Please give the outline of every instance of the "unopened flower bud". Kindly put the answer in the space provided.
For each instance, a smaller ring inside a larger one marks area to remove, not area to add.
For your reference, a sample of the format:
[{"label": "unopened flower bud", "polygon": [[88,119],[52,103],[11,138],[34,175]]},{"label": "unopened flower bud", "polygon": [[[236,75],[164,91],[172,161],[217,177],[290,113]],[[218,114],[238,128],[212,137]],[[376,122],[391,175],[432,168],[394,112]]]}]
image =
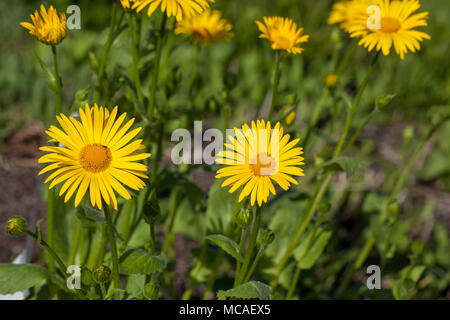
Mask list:
[{"label": "unopened flower bud", "polygon": [[332,73],[330,73],[326,75],[323,81],[324,85],[327,89],[332,90],[336,88],[339,80],[339,78],[336,74]]},{"label": "unopened flower bud", "polygon": [[152,197],[152,198],[147,200],[144,206],[143,215],[145,222],[152,225],[156,224],[159,220],[161,216],[161,211],[158,200],[157,201],[156,197]]},{"label": "unopened flower bud", "polygon": [[240,226],[241,228],[245,228],[251,224],[253,216],[251,209],[247,208],[241,208],[239,212],[237,214],[235,218],[236,224]]},{"label": "unopened flower bud", "polygon": [[283,110],[286,116],[287,113],[287,115],[284,119],[285,124],[288,126],[292,124],[295,120],[296,116],[296,113],[293,107],[288,107],[290,106],[284,108],[286,109]]},{"label": "unopened flower bud", "polygon": [[322,157],[318,156],[316,156],[315,159],[315,167],[318,169],[320,169],[323,165],[325,162],[325,161]]},{"label": "unopened flower bud", "polygon": [[377,98],[375,103],[377,108],[380,110],[382,110],[388,106],[395,97],[395,95],[388,95],[380,97]]},{"label": "unopened flower bud", "polygon": [[143,295],[148,299],[155,299],[158,295],[159,291],[159,287],[156,283],[152,282],[145,284]]},{"label": "unopened flower bud", "polygon": [[8,219],[6,226],[7,232],[9,235],[16,236],[20,236],[24,234],[27,230],[27,223],[22,217],[18,216],[13,216]]},{"label": "unopened flower bud", "polygon": [[274,240],[275,239],[275,235],[273,231],[270,229],[266,229],[261,233],[261,237],[260,240],[262,245],[267,245],[271,244]]},{"label": "unopened flower bud", "polygon": [[393,215],[397,215],[397,214],[399,211],[400,207],[398,201],[393,201],[388,205],[387,209],[389,214]]},{"label": "unopened flower bud", "polygon": [[106,266],[103,265],[93,270],[92,274],[95,282],[100,283],[98,284],[104,283],[110,280],[111,276],[111,269]]},{"label": "unopened flower bud", "polygon": [[403,138],[405,142],[407,142],[411,141],[414,137],[414,130],[413,126],[409,125],[410,126],[407,126],[403,132]]}]

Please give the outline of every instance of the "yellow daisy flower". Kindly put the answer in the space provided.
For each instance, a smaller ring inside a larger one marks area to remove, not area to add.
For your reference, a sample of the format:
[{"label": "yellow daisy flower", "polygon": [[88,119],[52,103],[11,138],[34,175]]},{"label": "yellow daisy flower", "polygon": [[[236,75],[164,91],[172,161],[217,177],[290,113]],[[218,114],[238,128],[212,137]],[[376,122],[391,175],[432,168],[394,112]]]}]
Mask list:
[{"label": "yellow daisy flower", "polygon": [[178,22],[174,32],[176,34],[187,34],[193,36],[195,42],[209,44],[213,41],[227,41],[233,36],[232,29],[232,24],[227,20],[222,18],[221,12],[216,10],[215,11],[205,10],[202,14],[190,17]]},{"label": "yellow daisy flower", "polygon": [[334,4],[329,18],[328,20],[328,24],[338,24],[344,31],[349,32],[349,28],[351,23],[356,21],[363,22],[361,23],[367,22],[367,9],[371,4],[372,0],[342,0],[344,1],[339,1]]},{"label": "yellow daisy flower", "polygon": [[66,15],[63,13],[58,13],[54,7],[50,6],[48,12],[42,4],[40,10],[40,16],[36,9],[35,13],[30,15],[32,23],[25,22],[21,22],[20,25],[29,30],[29,33],[35,36],[41,42],[50,45],[55,45],[61,42],[66,36],[67,32]]},{"label": "yellow daisy flower", "polygon": [[52,181],[49,189],[60,183],[65,182],[60,190],[59,195],[66,194],[64,201],[67,202],[78,189],[75,199],[76,208],[89,188],[91,205],[102,208],[102,198],[109,206],[110,202],[117,211],[117,205],[116,192],[126,199],[131,199],[130,193],[121,185],[123,184],[132,189],[137,190],[144,188],[145,184],[140,178],[148,178],[146,174],[148,168],[144,165],[136,162],[147,158],[152,154],[138,152],[143,149],[142,139],[130,142],[141,130],[141,127],[134,129],[127,133],[134,122],[134,118],[122,125],[126,116],[126,112],[117,117],[118,110],[116,106],[111,113],[105,108],[96,105],[92,108],[86,105],[85,110],[79,109],[81,122],[72,117],[66,117],[63,113],[56,117],[63,130],[52,125],[46,132],[53,142],[59,142],[61,146],[50,146],[40,147],[41,151],[50,152],[38,159],[38,163],[50,163],[38,175],[55,170],[46,180],[45,183]]},{"label": "yellow daisy flower", "polygon": [[239,187],[244,186],[239,197],[239,203],[250,194],[252,206],[256,200],[259,206],[267,202],[270,193],[276,194],[272,179],[283,189],[287,191],[291,184],[299,184],[292,176],[304,176],[303,169],[299,167],[304,164],[302,155],[304,150],[300,147],[295,147],[301,139],[290,140],[290,135],[284,133],[278,122],[272,130],[271,123],[257,120],[256,124],[253,120],[250,127],[246,124],[242,125],[242,129],[234,128],[235,137],[228,136],[229,143],[225,143],[226,150],[219,152],[217,156],[216,162],[227,166],[218,170],[216,178],[228,178],[223,182],[222,187],[231,186],[230,193],[236,191]]},{"label": "yellow daisy flower", "polygon": [[418,0],[404,0],[400,1],[380,0],[371,0],[372,4],[378,6],[380,10],[379,21],[378,25],[369,29],[367,21],[369,20],[371,15],[366,13],[366,19],[357,20],[350,22],[349,31],[352,37],[362,37],[359,44],[367,48],[370,53],[375,47],[377,51],[381,51],[386,56],[389,54],[392,46],[403,61],[405,55],[409,50],[413,52],[419,51],[421,47],[420,42],[431,37],[427,34],[420,31],[414,30],[414,28],[427,25],[428,12],[415,13],[421,6]]},{"label": "yellow daisy flower", "polygon": [[259,36],[268,40],[273,50],[283,50],[293,54],[300,54],[304,49],[297,46],[308,41],[309,35],[303,35],[303,28],[298,28],[296,23],[289,18],[277,17],[264,17],[264,23],[259,21],[255,21],[259,29],[263,33]]},{"label": "yellow daisy flower", "polygon": [[149,6],[147,13],[150,17],[156,9],[161,5],[161,11],[167,15],[168,17],[175,16],[177,21],[181,21],[182,19],[190,17],[201,13],[205,10],[209,8],[210,3],[214,3],[214,0],[135,0],[132,8],[139,12],[147,6]]}]

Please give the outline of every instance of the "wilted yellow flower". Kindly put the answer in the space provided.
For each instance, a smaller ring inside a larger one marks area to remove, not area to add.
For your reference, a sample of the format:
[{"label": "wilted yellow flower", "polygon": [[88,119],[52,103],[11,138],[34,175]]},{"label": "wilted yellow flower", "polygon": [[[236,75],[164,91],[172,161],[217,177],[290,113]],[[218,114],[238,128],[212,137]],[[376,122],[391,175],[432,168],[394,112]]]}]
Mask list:
[{"label": "wilted yellow flower", "polygon": [[299,167],[304,164],[302,155],[304,150],[300,147],[295,147],[301,139],[290,140],[290,135],[284,133],[278,122],[272,130],[271,123],[257,120],[256,124],[253,120],[250,127],[246,124],[242,125],[242,129],[234,128],[235,136],[228,136],[229,143],[225,143],[226,150],[219,152],[217,156],[216,162],[227,166],[218,170],[216,178],[228,178],[223,182],[222,187],[233,185],[229,191],[231,194],[243,185],[239,198],[239,202],[250,195],[252,205],[257,201],[260,207],[263,202],[267,202],[270,193],[276,194],[272,180],[276,182],[282,189],[287,190],[291,184],[299,184],[292,176],[304,176],[303,169]]},{"label": "wilted yellow flower", "polygon": [[418,0],[404,0],[400,1],[380,0],[371,0],[371,3],[379,8],[379,15],[375,13],[366,13],[366,18],[349,22],[349,31],[352,37],[362,37],[359,44],[372,51],[375,47],[377,51],[381,51],[385,56],[389,54],[392,45],[398,55],[403,59],[408,50],[415,52],[420,50],[420,42],[431,37],[427,34],[420,31],[414,30],[414,28],[427,25],[428,12],[414,13],[420,8],[420,4]]},{"label": "wilted yellow flower", "polygon": [[69,200],[78,188],[75,200],[75,207],[78,205],[89,188],[90,201],[92,205],[102,209],[102,199],[108,204],[112,204],[117,209],[116,192],[127,200],[131,198],[130,193],[121,185],[124,184],[132,189],[137,190],[144,188],[145,184],[140,178],[148,178],[146,174],[147,170],[146,165],[135,162],[148,158],[151,154],[138,152],[143,149],[142,139],[130,142],[141,130],[141,126],[127,133],[134,122],[134,118],[122,125],[126,117],[126,113],[121,114],[116,120],[118,110],[116,106],[111,113],[106,108],[95,106],[91,108],[86,104],[85,110],[79,109],[81,122],[72,117],[67,118],[63,113],[57,119],[63,130],[52,125],[46,133],[54,140],[63,146],[46,146],[39,149],[49,153],[38,159],[39,163],[52,163],[40,171],[38,175],[57,169],[46,179],[45,183],[52,180],[49,189],[60,183],[65,181],[59,193],[61,197],[65,192],[65,203]]},{"label": "wilted yellow flower", "polygon": [[323,82],[326,88],[330,89],[334,89],[337,86],[339,79],[337,75],[333,73],[328,73],[324,78]]},{"label": "wilted yellow flower", "polygon": [[259,29],[263,33],[259,36],[268,40],[273,50],[283,50],[293,54],[300,54],[304,49],[297,46],[308,41],[310,35],[303,35],[303,28],[298,28],[296,23],[289,18],[277,17],[264,17],[264,23],[259,21],[255,21]]},{"label": "wilted yellow flower", "polygon": [[214,0],[135,0],[132,8],[137,10],[138,13],[148,5],[148,16],[151,16],[156,9],[161,5],[161,11],[167,15],[168,17],[175,16],[177,21],[181,21],[181,20],[201,13],[205,10],[209,8],[210,3],[214,3]]},{"label": "wilted yellow flower", "polygon": [[21,22],[20,25],[28,29],[30,34],[34,35],[41,42],[50,45],[55,45],[61,42],[66,36],[67,32],[66,15],[63,13],[58,13],[53,6],[50,6],[48,12],[42,4],[40,10],[40,16],[36,9],[35,13],[30,15],[32,23],[25,22]]},{"label": "wilted yellow flower", "polygon": [[233,36],[232,29],[232,24],[227,20],[222,18],[221,12],[216,10],[215,11],[205,10],[202,14],[193,16],[185,19],[177,23],[175,30],[175,34],[187,34],[192,36],[195,42],[204,43],[208,44],[214,41],[227,41]]}]

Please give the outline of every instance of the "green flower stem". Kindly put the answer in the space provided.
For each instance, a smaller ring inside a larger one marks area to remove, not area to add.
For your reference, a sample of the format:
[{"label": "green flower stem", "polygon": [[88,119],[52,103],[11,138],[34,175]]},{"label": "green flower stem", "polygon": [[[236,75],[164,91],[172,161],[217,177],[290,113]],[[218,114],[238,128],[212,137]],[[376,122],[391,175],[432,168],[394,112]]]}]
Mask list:
[{"label": "green flower stem", "polygon": [[214,286],[214,284],[217,278],[217,273],[221,264],[222,260],[223,259],[225,255],[223,250],[219,250],[214,260],[212,267],[212,275],[210,276],[206,285],[206,288],[203,294],[202,299],[205,300],[209,299],[210,294]]},{"label": "green flower stem", "polygon": [[133,58],[132,65],[132,72],[133,78],[136,88],[136,90],[139,102],[143,105],[144,103],[142,93],[140,76],[139,69],[139,65],[140,55],[139,51],[140,43],[140,38],[138,38],[139,32],[139,24],[138,27],[138,31],[136,34],[134,19],[132,14],[128,12],[127,15],[130,34],[132,46],[132,54]]},{"label": "green flower stem", "polygon": [[113,1],[112,6],[112,11],[107,42],[106,42],[102,58],[100,62],[99,69],[95,86],[93,100],[96,103],[98,103],[100,96],[101,88],[104,74],[105,70],[106,64],[109,54],[114,38],[115,28],[117,13],[117,6],[116,1]]},{"label": "green flower stem", "polygon": [[325,89],[317,105],[314,109],[311,118],[305,137],[303,140],[303,147],[305,150],[307,146],[312,133],[315,128],[317,124],[321,114],[326,101],[329,96],[329,90]]},{"label": "green flower stem", "polygon": [[62,94],[61,90],[62,88],[61,83],[61,79],[59,75],[58,59],[57,58],[56,46],[52,44],[52,49],[54,68],[54,75],[56,79],[56,101],[55,114],[58,115],[62,112]]},{"label": "green flower stem", "polygon": [[203,240],[203,243],[201,249],[200,257],[194,268],[192,272],[192,276],[188,287],[184,293],[182,297],[182,300],[189,300],[193,289],[197,283],[196,279],[197,279],[198,272],[200,272],[202,266],[207,252],[207,240]]},{"label": "green flower stem", "polygon": [[[293,251],[298,244],[302,236],[313,217],[319,204],[323,197],[332,179],[333,173],[329,172],[322,181],[318,181],[320,187],[315,194],[306,214],[297,227],[285,253],[278,264],[273,281],[271,283],[274,289],[278,283],[278,279],[284,267],[288,261]],[[378,51],[371,62],[364,78],[360,86],[352,106],[348,113],[345,125],[337,146],[333,155],[333,160],[340,155],[343,145],[346,139],[363,93],[366,88],[374,67],[376,61],[379,55]]]},{"label": "green flower stem", "polygon": [[350,59],[352,57],[358,46],[358,41],[354,40],[349,50],[348,49],[345,55],[342,59],[337,69],[336,74],[339,77],[347,66]]},{"label": "green flower stem", "polygon": [[[57,254],[47,242],[42,239],[35,233],[29,230],[26,230],[26,233],[30,236],[38,241],[39,245],[40,245],[51,255],[54,260],[58,265],[61,272],[64,276],[65,279],[67,279],[67,267],[60,257]],[[74,290],[75,295],[81,300],[84,300],[85,298],[80,291],[76,290]]]},{"label": "green flower stem", "polygon": [[379,50],[372,60],[369,66],[365,76],[360,86],[351,108],[347,115],[346,124],[345,122],[343,134],[342,133],[337,146],[334,153],[333,158],[337,157],[340,153],[349,131],[354,117],[356,113],[358,107],[363,93],[368,84],[376,62],[379,56]]},{"label": "green flower stem", "polygon": [[256,256],[256,257],[253,262],[250,269],[245,277],[245,280],[242,282],[244,283],[248,282],[250,279],[254,271],[262,256],[265,248],[264,245],[261,245]]},{"label": "green flower stem", "polygon": [[361,124],[356,131],[352,136],[349,141],[346,147],[342,153],[342,155],[346,155],[356,141],[360,134],[362,130],[363,130],[373,117],[378,111],[379,110],[375,108],[365,119]]},{"label": "green flower stem", "polygon": [[103,300],[105,300],[105,299],[107,295],[107,294],[104,283],[100,283],[99,285],[101,290]]},{"label": "green flower stem", "polygon": [[155,185],[157,178],[158,171],[159,165],[160,162],[163,154],[163,138],[165,129],[165,125],[164,121],[159,123],[158,134],[158,139],[156,145],[156,150],[152,165],[150,181],[153,186]]},{"label": "green flower stem", "polygon": [[[303,140],[303,144],[305,150],[306,148],[312,133],[319,120],[324,106],[326,101],[330,94],[330,90],[325,88],[321,97],[316,107],[314,108],[310,123],[305,137]],[[336,74],[339,78],[349,61],[349,60],[353,55],[357,47],[357,41],[353,41],[352,45],[345,55],[341,60],[337,69]]]},{"label": "green flower stem", "polygon": [[172,241],[173,235],[173,228],[176,216],[176,214],[180,200],[180,193],[178,189],[179,188],[174,188],[171,193],[170,195],[169,204],[169,214],[168,219],[167,232],[162,246],[161,253],[165,254],[167,249],[169,245]]},{"label": "green flower stem", "polygon": [[[224,257],[224,251],[220,250],[216,255],[215,259],[213,263],[211,274],[206,285],[206,288],[203,295],[203,299],[208,299],[217,278],[219,267]],[[235,226],[233,219],[239,211],[241,207],[241,203],[237,202],[233,210],[231,217],[232,217],[225,231],[225,236],[231,237],[234,230]],[[208,242],[205,242],[206,247],[207,246]],[[248,201],[243,202],[246,204]]]},{"label": "green flower stem", "polygon": [[[434,125],[422,139],[417,146],[404,169],[402,170],[401,174],[389,196],[382,205],[382,208],[380,216],[380,223],[383,225],[388,217],[388,205],[397,198],[398,194],[404,186],[407,178],[409,177],[412,170],[426,144],[440,127],[449,118],[444,118]],[[352,267],[343,282],[339,290],[340,294],[348,286],[352,279],[355,272],[361,268],[367,259],[375,243],[375,238],[371,235],[367,240],[357,257]]]},{"label": "green flower stem", "polygon": [[[244,252],[244,248],[246,236],[246,232],[247,230],[246,228],[242,228],[241,232],[240,241],[240,252],[242,253]],[[236,286],[238,276],[240,272],[241,263],[238,261],[237,260],[236,269],[236,270],[234,282],[234,286]]]},{"label": "green flower stem", "polygon": [[[53,247],[54,245],[54,231],[55,211],[55,201],[56,203],[55,194],[55,189],[53,188],[48,191],[47,215],[47,240],[49,244]],[[48,266],[49,270],[51,273],[55,272],[55,263],[54,259],[52,255],[48,255]]]},{"label": "green flower stem", "polygon": [[97,224],[96,229],[95,235],[93,235],[92,240],[92,244],[90,249],[89,256],[87,262],[87,267],[91,270],[98,266],[102,264],[106,247],[107,242],[106,227],[104,223],[100,224]]},{"label": "green flower stem", "polygon": [[[105,214],[107,230],[106,230],[110,245],[112,261],[113,288],[120,289],[119,263],[116,243],[114,227],[109,206],[103,201],[104,213]],[[114,293],[115,299],[120,299],[120,293]]]},{"label": "green flower stem", "polygon": [[80,220],[78,219],[76,219],[75,225],[75,229],[74,231],[72,245],[70,250],[69,259],[69,265],[74,265],[75,263],[76,257],[80,242],[81,224]]},{"label": "green flower stem", "polygon": [[167,15],[163,14],[160,30],[157,42],[155,57],[154,61],[152,78],[151,83],[150,94],[148,108],[148,118],[150,122],[153,120],[154,112],[156,101],[156,93],[158,85],[161,54],[163,43],[164,38],[167,19]]},{"label": "green flower stem", "polygon": [[293,280],[292,278],[291,284],[286,297],[285,300],[290,300],[292,297],[294,293],[297,286],[297,284],[299,280],[301,272],[301,269],[298,264],[297,266],[294,275]]},{"label": "green flower stem", "polygon": [[258,235],[261,221],[261,207],[257,206],[256,205],[256,209],[255,218],[251,234],[250,239],[249,245],[247,249],[244,261],[236,282],[236,286],[241,285],[244,281],[253,256],[253,251],[254,251]]},{"label": "green flower stem", "polygon": [[[160,75],[163,74],[167,66],[169,59],[169,57],[173,47],[175,37],[174,34],[174,30],[176,26],[176,22],[177,21],[173,20],[170,29],[170,31],[168,35],[166,46],[162,60],[161,66],[160,69]],[[160,76],[158,81],[160,81],[161,77]]]},{"label": "green flower stem", "polygon": [[135,202],[134,198],[126,203],[126,206],[123,213],[123,219],[122,223],[121,236],[123,240],[122,244],[119,249],[119,252],[123,252],[126,248],[129,240],[130,238],[130,234],[132,223],[133,210],[134,208]]},{"label": "green flower stem", "polygon": [[267,119],[267,120],[271,122],[274,111],[276,103],[277,98],[277,94],[280,77],[281,54],[278,50],[277,50],[275,53],[275,60],[273,76],[273,80],[272,84],[273,88],[272,97],[269,113]]},{"label": "green flower stem", "polygon": [[[50,246],[54,247],[54,237],[55,229],[54,231],[55,217],[55,208],[56,204],[55,189],[48,190],[47,222],[47,240]],[[56,79],[56,92],[55,90],[56,96],[55,115],[59,115],[62,111],[62,101],[61,84],[61,80],[59,74],[58,60],[57,57],[56,46],[52,44],[52,50],[54,69],[54,75]],[[55,270],[54,258],[50,255],[48,258],[48,267],[50,272],[54,272]]]}]

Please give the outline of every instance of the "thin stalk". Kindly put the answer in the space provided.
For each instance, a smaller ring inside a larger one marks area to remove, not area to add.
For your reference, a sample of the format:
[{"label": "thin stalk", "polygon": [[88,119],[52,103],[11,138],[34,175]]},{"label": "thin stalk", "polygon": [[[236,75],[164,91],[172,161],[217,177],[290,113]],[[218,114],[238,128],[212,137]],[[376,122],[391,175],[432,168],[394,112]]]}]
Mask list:
[{"label": "thin stalk", "polygon": [[294,293],[297,286],[297,284],[299,280],[301,272],[301,268],[297,265],[296,272],[295,270],[294,276],[291,282],[291,284],[286,297],[285,299],[289,301],[292,297]]},{"label": "thin stalk", "polygon": [[236,282],[236,286],[237,286],[243,283],[247,272],[251,262],[251,260],[253,257],[253,251],[254,251],[258,235],[261,221],[261,207],[257,206],[256,205],[256,209],[255,218],[252,230],[251,235],[250,241],[247,250],[244,261]]},{"label": "thin stalk", "polygon": [[87,262],[87,267],[92,270],[94,268],[100,265],[103,261],[104,254],[107,242],[106,237],[106,228],[104,224],[97,224],[95,234],[92,238],[92,244],[90,250],[89,256]]},{"label": "thin stalk", "polygon": [[164,122],[160,122],[158,130],[158,139],[156,145],[156,149],[155,156],[153,159],[152,169],[151,174],[150,180],[153,187],[156,181],[158,172],[159,164],[161,160],[163,153],[163,149],[162,151],[163,145],[163,138],[165,129],[165,125]]},{"label": "thin stalk", "polygon": [[54,67],[54,71],[56,79],[56,101],[55,114],[58,115],[62,112],[62,94],[61,90],[62,88],[61,83],[61,79],[59,75],[58,59],[57,58],[56,46],[52,44],[52,50]]},{"label": "thin stalk", "polygon": [[105,299],[107,295],[107,294],[104,283],[100,283],[100,287],[103,299],[104,301]]},{"label": "thin stalk", "polygon": [[117,12],[117,6],[116,1],[113,1],[112,6],[112,11],[109,29],[108,34],[107,42],[106,42],[102,58],[100,62],[99,69],[95,86],[94,91],[93,101],[96,103],[99,101],[101,88],[106,64],[112,44],[114,39],[115,27]]},{"label": "thin stalk", "polygon": [[345,55],[342,59],[340,63],[336,72],[336,75],[339,77],[342,73],[346,67],[350,59],[353,55],[355,51],[358,46],[358,41],[354,40],[349,50],[348,49]]},{"label": "thin stalk", "polygon": [[279,51],[275,51],[275,60],[273,77],[272,86],[273,86],[272,93],[272,98],[269,113],[267,119],[268,121],[272,120],[272,118],[276,104],[278,87],[280,78],[280,69],[281,55]]},{"label": "thin stalk", "polygon": [[[444,118],[432,127],[419,143],[402,172],[389,196],[382,206],[382,210],[380,216],[380,223],[383,225],[388,217],[388,206],[390,202],[395,200],[403,187],[413,168],[424,148],[426,144],[440,127],[449,118]],[[339,290],[340,293],[346,288],[351,281],[355,272],[360,269],[367,259],[375,243],[374,237],[370,236],[358,255],[352,267],[344,280],[342,285]]]},{"label": "thin stalk", "polygon": [[166,252],[167,248],[172,241],[173,233],[173,228],[175,220],[176,214],[177,209],[179,204],[179,191],[177,188],[173,189],[170,196],[169,205],[169,215],[168,220],[167,233],[162,246],[161,253],[163,254]]},{"label": "thin stalk", "polygon": [[135,26],[132,13],[127,13],[128,22],[131,40],[132,46],[132,50],[133,62],[132,60],[133,77],[139,102],[143,105],[144,102],[142,94],[141,83],[139,69],[139,62],[140,58],[139,47],[140,38],[138,38],[139,32],[136,34]]},{"label": "thin stalk", "polygon": [[160,30],[157,42],[155,57],[154,61],[152,78],[151,83],[150,94],[148,108],[148,117],[149,121],[153,121],[154,112],[156,101],[156,93],[158,85],[161,54],[163,43],[164,38],[167,19],[167,15],[163,14],[162,22],[161,23]]},{"label": "thin stalk", "polygon": [[74,232],[72,244],[70,251],[69,258],[69,265],[74,265],[75,263],[76,257],[78,250],[80,242],[81,227],[81,223],[79,219],[76,219]]},{"label": "thin stalk", "polygon": [[[26,233],[38,241],[39,244],[51,255],[54,260],[58,265],[61,272],[64,276],[66,280],[68,278],[67,273],[67,267],[60,257],[57,254],[47,242],[42,239],[35,233],[29,230],[26,230]],[[85,299],[83,295],[78,291],[74,290],[75,295],[80,299]]]},{"label": "thin stalk", "polygon": [[[109,206],[103,201],[104,212],[106,220],[107,230],[107,235],[109,240],[111,253],[112,261],[113,288],[120,289],[119,263],[117,249],[113,223]],[[116,292],[114,295],[116,299],[120,299],[120,293]]]},{"label": "thin stalk", "polygon": [[[49,244],[53,247],[54,245],[54,235],[55,207],[55,201],[56,203],[55,194],[55,189],[53,188],[48,191],[47,217],[47,240]],[[51,273],[55,272],[55,263],[54,259],[52,255],[48,256],[48,268]]]},{"label": "thin stalk", "polygon": [[[331,181],[333,174],[331,171],[324,178],[323,182],[318,181],[320,187],[315,195],[304,219],[302,219],[297,227],[285,253],[277,266],[274,279],[271,283],[273,288],[277,285],[279,277],[285,265],[288,261],[293,251],[298,244],[302,236],[313,217],[315,212],[327,189]],[[344,143],[346,139],[355,114],[363,93],[366,88],[374,67],[374,65],[379,55],[378,51],[372,60],[369,66],[365,76],[360,86],[351,108],[348,113],[345,125],[332,159],[337,158],[340,154]]]},{"label": "thin stalk", "polygon": [[248,271],[246,276],[245,277],[244,283],[249,281],[256,267],[264,252],[265,247],[262,244],[260,248],[261,249],[259,249],[255,259],[254,260],[249,271]]},{"label": "thin stalk", "polygon": [[[246,236],[246,232],[247,230],[246,228],[242,228],[241,232],[240,241],[240,252],[242,253],[244,252],[244,248]],[[237,282],[237,278],[240,272],[241,263],[238,261],[237,260],[236,269],[236,270],[234,282],[234,286],[235,286]]]},{"label": "thin stalk", "polygon": [[356,141],[359,136],[361,132],[370,121],[374,115],[378,112],[378,109],[375,108],[365,119],[361,124],[356,131],[352,136],[349,141],[346,147],[342,153],[342,155],[346,155]]},{"label": "thin stalk", "polygon": [[126,248],[129,240],[130,238],[130,234],[132,223],[133,210],[135,202],[134,198],[133,200],[127,202],[123,215],[123,217],[121,235],[123,242],[120,248],[119,247],[119,252],[123,252]]}]

